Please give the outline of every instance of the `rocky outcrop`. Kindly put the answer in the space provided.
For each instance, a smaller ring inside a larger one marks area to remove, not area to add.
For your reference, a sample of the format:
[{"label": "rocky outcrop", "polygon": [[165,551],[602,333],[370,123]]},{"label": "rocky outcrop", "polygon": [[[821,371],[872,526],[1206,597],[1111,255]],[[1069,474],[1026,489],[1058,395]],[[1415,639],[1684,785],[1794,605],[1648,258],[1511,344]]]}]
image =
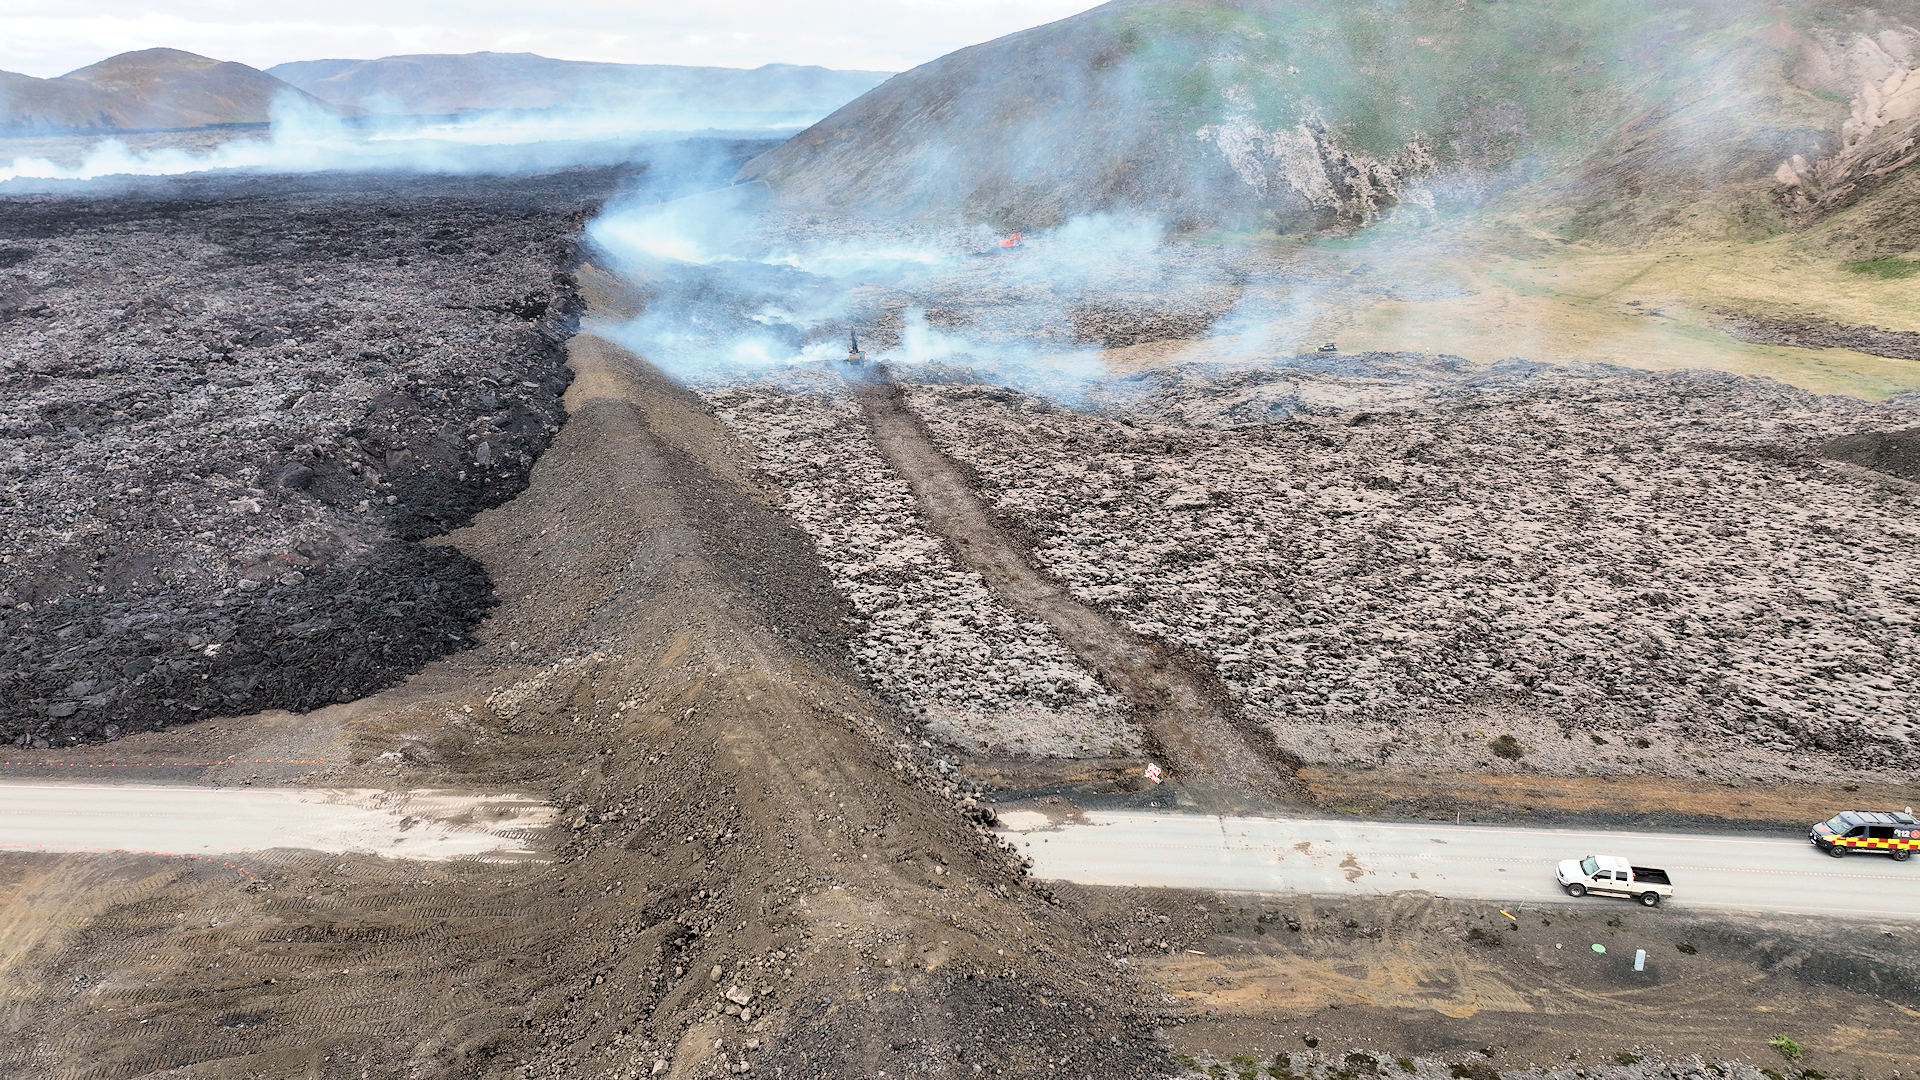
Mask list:
[{"label": "rocky outcrop", "polygon": [[1290,195],[1337,222],[1366,225],[1410,196],[1417,203],[1431,209],[1432,195],[1414,188],[1415,183],[1439,170],[1440,158],[1419,139],[1412,140],[1386,161],[1342,145],[1341,135],[1316,116],[1285,129],[1263,131],[1249,113],[1199,129],[1195,136],[1216,146],[1242,182],[1268,204],[1277,203]]},{"label": "rocky outcrop", "polygon": [[1867,354],[1899,359],[1920,360],[1920,332],[1839,324],[1806,318],[1766,318],[1742,314],[1729,314],[1719,320],[1719,325],[1729,334],[1744,341],[1797,348],[1848,349]]},{"label": "rocky outcrop", "polygon": [[1847,88],[1851,95],[1849,112],[1840,128],[1837,148],[1832,154],[1811,160],[1799,154],[1780,164],[1774,177],[1783,201],[1797,213],[1810,214],[1845,203],[1861,191],[1920,161],[1920,31],[1904,27],[1857,34],[1847,41],[1809,46],[1808,66]]}]

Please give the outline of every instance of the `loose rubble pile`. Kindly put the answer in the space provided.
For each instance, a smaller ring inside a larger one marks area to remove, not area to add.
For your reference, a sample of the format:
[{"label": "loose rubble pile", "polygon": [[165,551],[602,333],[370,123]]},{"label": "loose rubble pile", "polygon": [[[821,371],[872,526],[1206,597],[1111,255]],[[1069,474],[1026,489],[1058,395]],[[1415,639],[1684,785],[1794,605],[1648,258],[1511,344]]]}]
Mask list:
[{"label": "loose rubble pile", "polygon": [[709,392],[708,400],[731,431],[759,452],[761,466],[785,488],[786,509],[813,540],[836,585],[853,604],[861,624],[852,652],[863,671],[903,712],[918,719],[928,736],[973,752],[1075,757],[1128,755],[1138,751],[1140,733],[1125,717],[1126,703],[1100,685],[1044,624],[1020,619],[992,596],[977,573],[959,568],[952,553],[920,523],[913,495],[871,444],[858,407],[833,385],[807,390],[762,385]]},{"label": "loose rubble pile", "polygon": [[531,464],[559,427],[566,376],[559,347],[573,320],[572,235],[614,179],[602,172],[510,181],[337,178],[172,181],[115,197],[20,197],[0,201],[0,231],[11,237],[0,260],[0,468],[0,739],[35,746],[103,738],[207,715],[278,707],[305,709],[360,697],[459,647],[492,600],[479,565],[448,548],[415,545],[520,492]]},{"label": "loose rubble pile", "polygon": [[1821,444],[1849,433],[1912,426],[1919,406],[1816,397],[1769,382],[1697,373],[1661,374],[1376,355],[1304,359],[1259,369],[1158,371],[1098,386],[1076,409],[979,385],[917,385],[909,396],[944,449],[976,472],[997,509],[1033,531],[1041,566],[1139,630],[1210,655],[1246,710],[1306,762],[1590,772],[1631,771],[1720,778],[1844,775],[1866,768],[1909,779],[1920,725],[1920,649],[1913,629],[1920,597],[1920,499],[1910,487],[1815,458]]}]

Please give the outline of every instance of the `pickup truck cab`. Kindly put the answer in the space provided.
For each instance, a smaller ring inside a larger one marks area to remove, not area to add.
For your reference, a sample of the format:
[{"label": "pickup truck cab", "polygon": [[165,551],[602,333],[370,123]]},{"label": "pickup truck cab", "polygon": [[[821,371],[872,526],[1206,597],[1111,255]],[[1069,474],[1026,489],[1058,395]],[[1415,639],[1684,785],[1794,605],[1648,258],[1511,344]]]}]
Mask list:
[{"label": "pickup truck cab", "polygon": [[1581,859],[1562,861],[1558,867],[1558,881],[1570,896],[1578,897],[1590,894],[1630,897],[1645,906],[1654,907],[1673,894],[1672,884],[1666,871],[1656,868],[1633,866],[1625,858],[1590,855]]}]

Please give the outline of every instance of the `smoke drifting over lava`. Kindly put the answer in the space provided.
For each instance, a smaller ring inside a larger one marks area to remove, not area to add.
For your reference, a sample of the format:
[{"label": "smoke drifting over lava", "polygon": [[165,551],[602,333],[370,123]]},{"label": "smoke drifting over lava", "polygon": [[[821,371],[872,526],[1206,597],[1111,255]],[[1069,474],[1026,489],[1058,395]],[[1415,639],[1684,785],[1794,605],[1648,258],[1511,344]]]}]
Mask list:
[{"label": "smoke drifting over lava", "polygon": [[[1068,395],[1103,372],[1102,349],[1167,337],[1198,337],[1237,308],[1247,282],[1272,274],[1271,260],[1255,250],[1223,249],[1170,236],[1165,223],[1149,218],[1091,214],[1008,243],[1008,235],[980,226],[902,228],[896,223],[791,216],[769,207],[758,185],[745,185],[668,204],[615,206],[589,227],[589,238],[612,268],[643,288],[648,302],[638,318],[603,331],[684,381],[699,383],[761,377],[787,369],[835,365],[847,357],[849,332],[858,333],[868,361],[904,367],[959,369],[1053,395]],[[1292,339],[1264,343],[1275,348],[1292,347]]]},{"label": "smoke drifting over lava", "polygon": [[[894,78],[747,165],[729,202],[676,211],[614,212],[594,229],[602,248],[646,279],[653,300],[625,340],[669,369],[694,376],[843,357],[847,330],[859,328],[878,360],[1014,373],[1057,367],[1076,372],[1114,348],[1209,339],[1204,356],[1257,363],[1314,349],[1330,338],[1353,350],[1450,352],[1488,363],[1515,355],[1673,366],[1730,366],[1817,383],[1814,360],[1738,351],[1716,320],[1743,302],[1719,272],[1639,276],[1604,309],[1590,300],[1603,281],[1564,290],[1560,262],[1608,250],[1759,242],[1848,215],[1863,225],[1804,235],[1849,257],[1904,255],[1920,243],[1908,213],[1920,173],[1886,166],[1920,119],[1920,29],[1886,5],[1789,3],[1766,9],[1718,0],[1471,4],[1417,0],[1328,5],[1245,0],[1189,5],[1127,0],[952,54]],[[1021,248],[998,247],[1016,229],[1032,238]]]},{"label": "smoke drifting over lava", "polygon": [[116,176],[163,176],[225,171],[288,173],[377,171],[467,175],[514,175],[585,165],[610,165],[650,156],[646,148],[693,137],[777,138],[804,123],[805,116],[754,117],[782,121],[779,127],[736,128],[737,116],[680,112],[618,111],[510,111],[467,113],[454,117],[386,116],[352,120],[286,95],[274,104],[271,126],[262,136],[243,135],[206,147],[155,146],[138,149],[130,139],[114,137],[64,145],[57,154],[24,155],[0,165],[0,182],[23,188],[35,181],[85,181]]}]

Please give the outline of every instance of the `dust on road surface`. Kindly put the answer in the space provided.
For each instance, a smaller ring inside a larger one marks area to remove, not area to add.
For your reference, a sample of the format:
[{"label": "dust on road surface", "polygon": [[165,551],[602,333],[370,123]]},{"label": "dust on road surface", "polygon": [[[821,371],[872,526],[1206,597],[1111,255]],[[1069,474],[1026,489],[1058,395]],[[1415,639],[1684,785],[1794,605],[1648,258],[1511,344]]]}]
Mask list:
[{"label": "dust on road surface", "polygon": [[510,861],[534,856],[534,837],[554,820],[552,807],[520,795],[467,795],[436,791],[388,791],[372,789],[320,789],[0,782],[0,851],[82,852],[114,849],[175,854],[237,854],[278,849],[301,849],[344,854],[369,854],[417,860],[477,859]]},{"label": "dust on road surface", "polygon": [[[1830,860],[1802,839],[1622,832],[1090,811],[1060,822],[1036,810],[1007,809],[999,817],[1009,836],[1032,858],[1038,877],[1096,885],[1194,888],[1223,891],[1378,895],[1413,889],[1449,898],[1506,901],[1568,899],[1554,877],[1558,860],[1609,853],[1669,871],[1674,884],[1673,904],[1691,907],[1857,918],[1920,920],[1920,867],[1873,854]],[[1581,903],[1625,903],[1596,897]]]}]

